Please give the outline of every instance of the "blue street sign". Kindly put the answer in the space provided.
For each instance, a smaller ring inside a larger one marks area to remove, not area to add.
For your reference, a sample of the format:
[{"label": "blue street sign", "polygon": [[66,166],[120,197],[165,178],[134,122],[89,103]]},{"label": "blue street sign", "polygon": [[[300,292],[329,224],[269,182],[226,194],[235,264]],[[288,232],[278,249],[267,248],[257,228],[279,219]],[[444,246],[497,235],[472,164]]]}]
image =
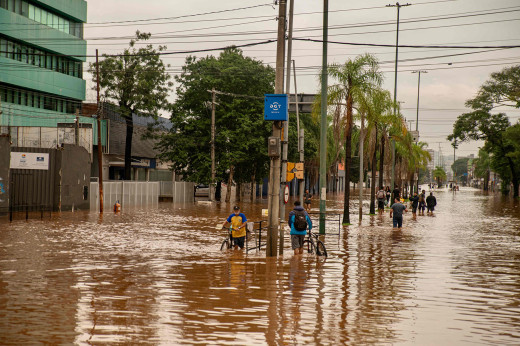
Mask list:
[{"label": "blue street sign", "polygon": [[265,94],[264,107],[264,120],[273,121],[288,121],[288,94]]}]

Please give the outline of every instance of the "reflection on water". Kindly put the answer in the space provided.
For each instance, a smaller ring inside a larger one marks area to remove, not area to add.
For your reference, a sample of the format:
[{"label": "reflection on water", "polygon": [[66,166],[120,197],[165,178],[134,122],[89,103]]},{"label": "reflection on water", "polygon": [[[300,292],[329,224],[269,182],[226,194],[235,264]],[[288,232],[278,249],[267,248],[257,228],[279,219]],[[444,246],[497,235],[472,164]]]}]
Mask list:
[{"label": "reflection on water", "polygon": [[[293,257],[286,239],[285,257],[267,260],[262,252],[218,252],[226,233],[215,228],[231,211],[228,205],[192,204],[161,204],[158,209],[125,210],[119,215],[108,213],[101,218],[95,213],[65,213],[46,220],[0,222],[0,344],[93,344],[110,343],[133,344],[379,344],[520,344],[520,203],[465,188],[455,194],[445,191],[437,193],[438,207],[434,216],[405,216],[403,231],[392,231],[390,216],[365,216],[361,224],[356,223],[338,234],[337,224],[329,223],[325,241],[329,254],[327,259],[310,256]],[[255,204],[243,203],[242,208],[250,220],[260,220],[264,201]],[[329,210],[342,211],[342,195],[327,202]]]}]

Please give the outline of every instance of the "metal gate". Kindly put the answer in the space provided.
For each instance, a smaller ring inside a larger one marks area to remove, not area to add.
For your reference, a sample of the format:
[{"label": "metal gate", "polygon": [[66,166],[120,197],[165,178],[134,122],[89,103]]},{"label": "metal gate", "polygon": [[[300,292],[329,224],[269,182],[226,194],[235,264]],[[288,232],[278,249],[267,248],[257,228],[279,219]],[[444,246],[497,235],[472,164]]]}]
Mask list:
[{"label": "metal gate", "polygon": [[57,149],[29,148],[23,148],[15,147],[11,152],[24,152],[49,153],[49,165],[48,170],[18,169],[10,169],[9,208],[10,212],[44,211],[58,210],[59,205],[59,177],[57,177],[57,153]]}]

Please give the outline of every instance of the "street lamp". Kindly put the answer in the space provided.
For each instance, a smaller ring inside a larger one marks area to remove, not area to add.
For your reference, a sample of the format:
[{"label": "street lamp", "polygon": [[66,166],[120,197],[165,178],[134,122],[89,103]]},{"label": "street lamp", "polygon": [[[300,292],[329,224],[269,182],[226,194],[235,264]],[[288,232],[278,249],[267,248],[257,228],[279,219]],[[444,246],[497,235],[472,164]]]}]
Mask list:
[{"label": "street lamp", "polygon": [[[412,5],[408,3],[401,5],[397,1],[395,5],[390,4],[385,7],[397,7],[397,19],[396,42],[396,48],[395,65],[394,88],[394,115],[398,114],[397,113],[397,105],[397,70],[398,64],[399,30],[399,16],[401,7],[409,6]],[[392,160],[391,181],[391,188],[394,189],[395,181],[395,139],[392,138],[391,144],[392,150]],[[395,198],[395,196],[392,196],[392,202]]]},{"label": "street lamp", "polygon": [[[412,73],[417,73],[418,75],[418,87],[417,102],[417,106],[416,125],[416,134],[417,132],[416,143],[417,143],[419,138],[418,129],[419,108],[420,94],[420,81],[421,73],[428,73],[427,71],[421,70],[414,70],[416,71],[412,71]],[[416,170],[417,176],[416,191],[419,192],[419,170],[417,166]]]}]

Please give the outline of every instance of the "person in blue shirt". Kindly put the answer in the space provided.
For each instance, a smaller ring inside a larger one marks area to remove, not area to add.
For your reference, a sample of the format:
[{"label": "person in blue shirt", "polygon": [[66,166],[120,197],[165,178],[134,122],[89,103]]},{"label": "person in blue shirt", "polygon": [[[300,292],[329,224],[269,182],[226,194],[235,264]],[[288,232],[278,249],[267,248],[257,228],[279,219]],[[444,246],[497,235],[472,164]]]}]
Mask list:
[{"label": "person in blue shirt", "polygon": [[306,211],[304,209],[299,201],[294,201],[294,208],[289,214],[288,224],[292,230],[290,231],[292,248],[294,251],[294,255],[303,254],[303,244],[305,237],[307,233],[307,229],[312,230],[312,222]]},{"label": "person in blue shirt", "polygon": [[238,248],[243,249],[244,247],[246,235],[246,225],[247,219],[245,215],[240,212],[240,208],[238,206],[234,206],[234,212],[228,217],[223,225],[223,228],[227,228],[230,223],[232,228],[232,236],[233,244],[236,251]]}]

